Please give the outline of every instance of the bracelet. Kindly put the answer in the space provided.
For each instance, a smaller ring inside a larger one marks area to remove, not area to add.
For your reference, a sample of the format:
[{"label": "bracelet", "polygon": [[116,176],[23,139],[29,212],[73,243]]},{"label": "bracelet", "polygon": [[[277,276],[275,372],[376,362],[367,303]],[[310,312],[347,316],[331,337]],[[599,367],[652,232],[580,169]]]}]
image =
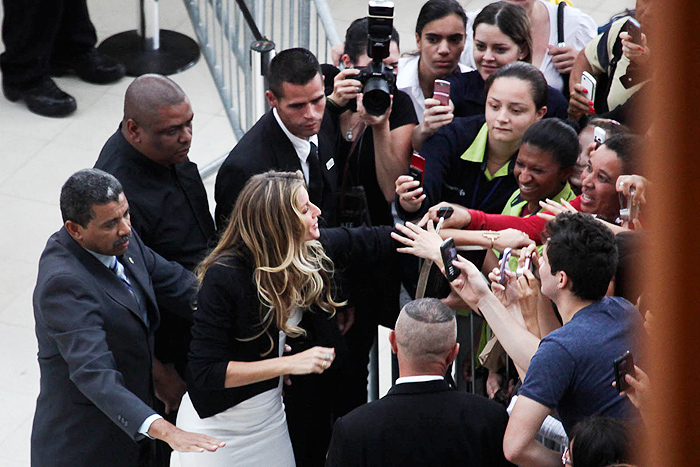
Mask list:
[{"label": "bracelet", "polygon": [[489,239],[491,243],[490,245],[490,249],[494,249],[494,243],[500,236],[500,232],[494,231],[485,231],[481,233],[483,237]]},{"label": "bracelet", "polygon": [[341,106],[336,102],[328,96],[327,97],[327,104],[331,104],[329,106],[329,110],[334,111],[339,114],[343,112],[347,109],[347,105],[343,107],[344,106]]}]

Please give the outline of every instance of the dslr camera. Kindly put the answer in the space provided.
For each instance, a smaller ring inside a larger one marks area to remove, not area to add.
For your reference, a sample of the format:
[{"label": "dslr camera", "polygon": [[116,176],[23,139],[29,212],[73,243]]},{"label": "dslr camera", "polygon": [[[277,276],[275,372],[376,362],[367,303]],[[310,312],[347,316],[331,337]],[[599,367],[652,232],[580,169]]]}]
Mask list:
[{"label": "dslr camera", "polygon": [[383,60],[390,55],[390,42],[392,37],[394,2],[387,0],[370,0],[368,10],[368,38],[367,55],[373,60],[370,64],[360,70],[360,72],[355,78],[363,84],[363,104],[366,110],[370,115],[379,116],[385,114],[391,103],[390,97],[396,91],[395,78],[392,67],[384,65]]}]

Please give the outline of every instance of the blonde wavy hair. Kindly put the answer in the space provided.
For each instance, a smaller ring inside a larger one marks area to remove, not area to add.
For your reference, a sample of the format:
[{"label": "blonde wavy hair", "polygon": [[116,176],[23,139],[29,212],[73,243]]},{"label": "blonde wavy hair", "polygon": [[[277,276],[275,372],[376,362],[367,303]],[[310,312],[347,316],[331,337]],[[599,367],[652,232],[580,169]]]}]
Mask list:
[{"label": "blonde wavy hair", "polygon": [[268,332],[272,322],[289,337],[304,335],[305,331],[301,327],[288,325],[287,320],[295,307],[305,309],[314,304],[332,316],[335,312],[335,308],[344,304],[335,301],[332,296],[331,277],[333,273],[333,263],[317,240],[304,241],[306,229],[297,205],[300,191],[306,187],[302,173],[268,171],[250,178],[241,192],[235,204],[227,227],[218,244],[196,270],[200,284],[209,268],[214,264],[222,264],[222,259],[234,256],[246,256],[248,251],[255,265],[254,276],[261,305],[260,322],[262,330],[252,337],[244,340],[253,340],[267,332],[272,344],[275,337]]}]

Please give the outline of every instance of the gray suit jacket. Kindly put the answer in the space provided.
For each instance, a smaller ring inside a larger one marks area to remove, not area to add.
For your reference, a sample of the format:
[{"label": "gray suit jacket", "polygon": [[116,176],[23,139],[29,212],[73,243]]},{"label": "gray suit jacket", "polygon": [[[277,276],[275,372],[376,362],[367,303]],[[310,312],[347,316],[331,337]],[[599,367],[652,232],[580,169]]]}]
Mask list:
[{"label": "gray suit jacket", "polygon": [[168,301],[171,310],[191,316],[191,303],[195,292],[193,275],[175,263],[168,262],[145,246],[135,234],[121,260],[139,300],[135,298],[117,276],[81,246],[63,228],[49,239],[40,260],[38,278],[33,299],[41,380],[31,439],[31,466],[137,466],[139,455],[139,427],[154,411],[151,407],[154,396],[152,380],[153,335],[160,319],[156,298]]}]

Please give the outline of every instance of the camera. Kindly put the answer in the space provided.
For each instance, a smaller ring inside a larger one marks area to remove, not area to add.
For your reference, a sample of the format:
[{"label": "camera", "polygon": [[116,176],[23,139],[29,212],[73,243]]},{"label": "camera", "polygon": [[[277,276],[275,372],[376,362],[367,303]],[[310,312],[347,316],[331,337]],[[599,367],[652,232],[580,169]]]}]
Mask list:
[{"label": "camera", "polygon": [[392,68],[384,65],[383,60],[390,56],[390,44],[392,36],[394,3],[388,0],[370,0],[368,10],[368,37],[367,54],[373,61],[361,70],[355,79],[359,80],[363,85],[363,104],[366,110],[370,115],[379,116],[384,114],[391,104],[391,96],[395,91],[395,76]]}]

